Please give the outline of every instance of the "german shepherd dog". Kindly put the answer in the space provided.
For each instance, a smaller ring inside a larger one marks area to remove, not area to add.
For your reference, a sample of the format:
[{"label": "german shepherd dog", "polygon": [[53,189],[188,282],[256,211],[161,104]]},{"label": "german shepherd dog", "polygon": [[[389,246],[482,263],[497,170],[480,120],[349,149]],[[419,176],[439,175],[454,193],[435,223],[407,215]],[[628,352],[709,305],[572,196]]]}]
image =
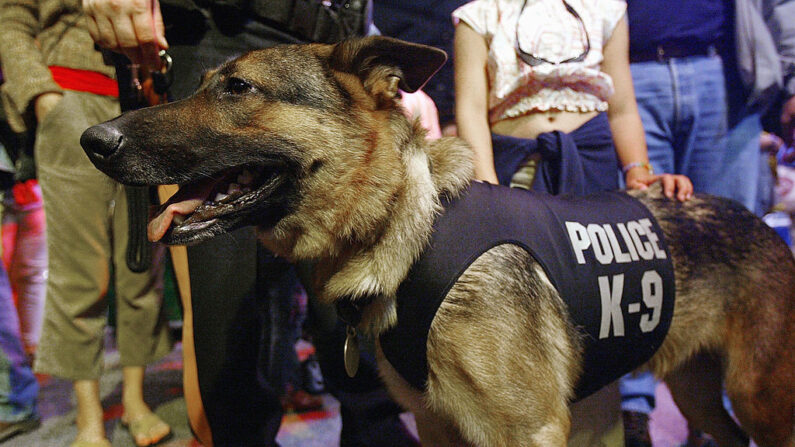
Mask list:
[{"label": "german shepherd dog", "polygon": [[[132,185],[180,184],[181,188],[149,223],[149,238],[171,244],[193,244],[244,225],[257,225],[261,241],[280,257],[314,264],[312,285],[323,301],[353,304],[356,329],[378,336],[398,321],[397,291],[429,241],[443,198],[457,198],[472,187],[471,149],[459,139],[445,138],[428,143],[420,125],[406,118],[399,104],[399,91],[416,91],[447,60],[441,50],[382,37],[371,37],[334,44],[287,45],[251,52],[206,73],[198,92],[185,100],[131,112],[86,130],[81,142],[93,164],[114,179]],[[699,195],[684,203],[668,199],[655,187],[632,193],[656,219],[670,254],[677,297],[672,319],[661,346],[644,366],[666,382],[689,423],[713,435],[722,446],[748,445],[749,435],[761,447],[795,446],[795,263],[788,247],[763,222],[731,201]],[[381,373],[392,395],[415,416],[424,445],[566,446],[570,423],[569,406],[583,366],[582,338],[550,277],[531,253],[514,244],[501,244],[483,252],[460,275],[444,296],[427,334],[427,381],[421,389],[410,384],[376,346]],[[727,393],[740,428],[721,405],[722,387]]]}]

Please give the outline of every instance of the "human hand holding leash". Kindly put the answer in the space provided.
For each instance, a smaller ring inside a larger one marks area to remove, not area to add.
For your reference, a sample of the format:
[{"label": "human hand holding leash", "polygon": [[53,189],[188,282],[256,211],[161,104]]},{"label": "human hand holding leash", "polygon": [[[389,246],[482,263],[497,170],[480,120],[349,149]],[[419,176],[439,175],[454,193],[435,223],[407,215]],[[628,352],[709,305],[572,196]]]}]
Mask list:
[{"label": "human hand holding leash", "polygon": [[154,68],[160,68],[161,61],[158,55],[160,49],[168,49],[168,44],[165,38],[163,21],[158,0],[83,0],[82,5],[87,17],[87,25],[92,38],[102,47],[123,53],[135,64],[145,65]]}]

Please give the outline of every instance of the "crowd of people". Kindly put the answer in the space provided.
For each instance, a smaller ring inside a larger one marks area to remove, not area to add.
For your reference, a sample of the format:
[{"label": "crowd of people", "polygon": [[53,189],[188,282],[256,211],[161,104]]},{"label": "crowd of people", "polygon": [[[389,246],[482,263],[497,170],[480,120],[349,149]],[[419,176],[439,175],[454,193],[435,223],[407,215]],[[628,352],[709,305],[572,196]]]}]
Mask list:
[{"label": "crowd of people", "polygon": [[[163,246],[137,240],[137,192],[108,178],[92,165],[78,143],[84,129],[119,115],[136,92],[139,73],[169,71],[168,100],[187,98],[198,85],[204,70],[250,50],[286,43],[326,42],[378,33],[446,49],[454,58],[419,94],[403,97],[408,115],[420,118],[432,138],[457,135],[471,145],[477,180],[556,194],[582,194],[622,188],[644,189],[659,181],[670,198],[684,201],[701,192],[733,198],[760,216],[770,212],[774,172],[759,145],[764,131],[779,135],[781,151],[792,147],[795,125],[795,0],[477,0],[471,1],[309,0],[320,17],[328,13],[334,25],[321,33],[286,0],[215,1],[171,0],[0,0],[0,61],[3,77],[1,143],[11,158],[0,169],[7,178],[3,203],[3,268],[0,272],[0,409],[0,441],[38,427],[36,371],[72,380],[76,401],[78,434],[71,447],[108,447],[99,390],[108,289],[113,281],[116,311],[115,332],[123,368],[122,421],[140,447],[166,440],[171,430],[143,401],[145,367],[173,348],[162,308],[163,267],[167,254]],[[189,422],[196,438],[206,446],[274,446],[295,369],[296,330],[289,323],[305,268],[274,257],[256,241],[253,229],[245,228],[169,255],[182,280],[184,383]],[[311,334],[328,391],[340,401],[342,446],[417,446],[398,416],[401,410],[383,390],[372,353],[364,349],[357,377],[348,378],[341,363],[346,333],[333,308],[317,302],[308,286],[306,331]],[[654,406],[655,379],[641,375],[624,377],[619,384],[626,446],[651,446],[647,417]],[[690,427],[689,446],[709,445],[701,427]],[[130,248],[146,253],[146,262],[130,263]],[[14,234],[6,236],[6,222],[14,224]],[[166,68],[160,51],[166,49],[170,58]]]}]

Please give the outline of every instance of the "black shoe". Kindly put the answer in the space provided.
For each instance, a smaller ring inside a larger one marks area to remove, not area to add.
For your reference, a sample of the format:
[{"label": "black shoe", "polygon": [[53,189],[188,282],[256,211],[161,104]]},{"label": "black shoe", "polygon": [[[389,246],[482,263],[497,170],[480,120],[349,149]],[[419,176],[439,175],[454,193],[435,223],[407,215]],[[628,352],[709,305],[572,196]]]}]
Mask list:
[{"label": "black shoe", "polygon": [[40,418],[36,415],[24,420],[15,422],[0,422],[0,443],[20,434],[28,432],[38,428],[41,424]]},{"label": "black shoe", "polygon": [[624,428],[625,447],[652,447],[648,424],[649,420],[648,414],[630,411],[623,411],[622,416]]},{"label": "black shoe", "polygon": [[699,430],[693,429],[688,429],[688,438],[686,444],[684,444],[684,447],[717,447],[717,443],[708,435]]}]

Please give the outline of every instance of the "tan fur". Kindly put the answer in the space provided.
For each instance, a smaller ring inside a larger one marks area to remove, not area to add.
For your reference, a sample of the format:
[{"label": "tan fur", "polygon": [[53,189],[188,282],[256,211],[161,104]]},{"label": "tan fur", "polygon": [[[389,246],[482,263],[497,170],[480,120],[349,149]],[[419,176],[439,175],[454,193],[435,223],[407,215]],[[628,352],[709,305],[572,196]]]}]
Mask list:
[{"label": "tan fur", "polygon": [[[128,154],[107,154],[106,144],[117,144],[118,138],[99,138],[102,156],[89,154],[100,169],[123,182],[146,183],[190,180],[213,172],[191,173],[162,147],[200,152],[202,163],[233,166],[250,154],[272,155],[286,166],[273,179],[289,186],[290,207],[273,224],[260,227],[261,241],[282,257],[314,264],[313,286],[325,302],[369,299],[358,328],[378,335],[395,323],[395,292],[427,243],[442,195],[455,196],[469,185],[472,174],[471,150],[460,140],[449,138],[428,143],[418,123],[407,120],[399,106],[397,89],[416,90],[443,61],[436,50],[383,38],[368,38],[335,45],[290,46],[250,53],[212,73],[195,96],[179,103],[125,115],[93,132],[121,131],[130,147],[149,152],[139,160]],[[730,202],[701,195],[684,204],[666,199],[658,187],[635,194],[657,218],[669,247],[675,271],[677,302],[668,336],[647,367],[669,382],[677,403],[693,425],[713,434],[724,445],[743,445],[748,439],[719,404],[721,373],[736,414],[744,429],[763,447],[794,447],[795,401],[795,263],[787,247],[762,222]],[[484,253],[464,272],[445,298],[431,326],[427,346],[429,373],[427,390],[414,390],[377,351],[383,378],[398,402],[414,412],[425,445],[530,446],[564,446],[571,426],[568,405],[582,368],[580,333],[570,325],[567,308],[537,262],[524,249],[503,244]],[[158,136],[135,130],[194,120],[190,131],[229,145],[224,152],[177,128]],[[233,77],[248,81],[254,88],[230,99],[223,88]]]}]

